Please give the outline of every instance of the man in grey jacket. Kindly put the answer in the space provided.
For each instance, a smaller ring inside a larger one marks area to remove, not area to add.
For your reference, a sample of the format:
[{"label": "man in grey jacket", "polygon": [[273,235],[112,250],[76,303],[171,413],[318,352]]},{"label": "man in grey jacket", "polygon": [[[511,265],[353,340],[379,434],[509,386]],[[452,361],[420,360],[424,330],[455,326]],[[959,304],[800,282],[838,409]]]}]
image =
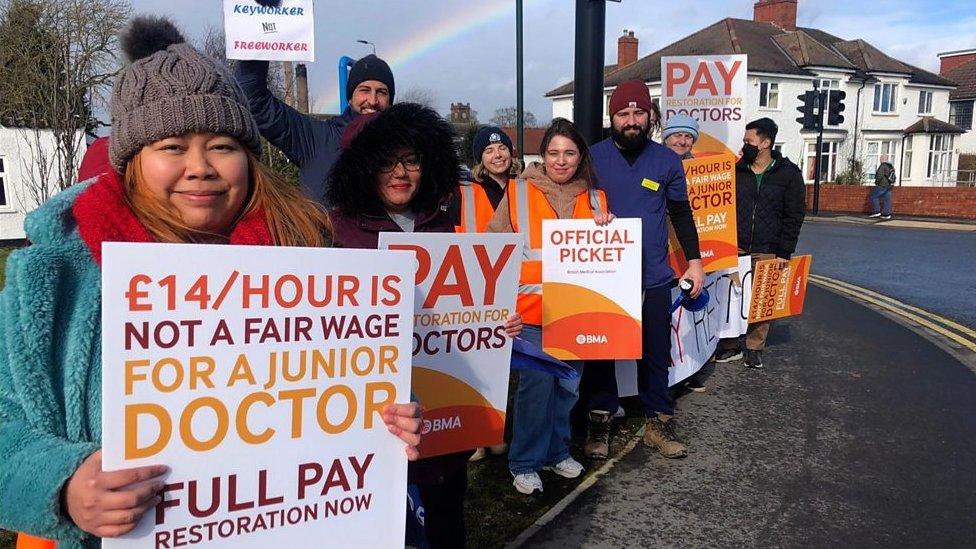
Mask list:
[{"label": "man in grey jacket", "polygon": [[893,186],[896,180],[896,174],[893,166],[888,160],[888,156],[884,155],[880,158],[880,163],[875,174],[875,186],[871,193],[872,213],[869,218],[879,218],[885,220],[891,219],[892,215],[892,201],[891,194]]}]

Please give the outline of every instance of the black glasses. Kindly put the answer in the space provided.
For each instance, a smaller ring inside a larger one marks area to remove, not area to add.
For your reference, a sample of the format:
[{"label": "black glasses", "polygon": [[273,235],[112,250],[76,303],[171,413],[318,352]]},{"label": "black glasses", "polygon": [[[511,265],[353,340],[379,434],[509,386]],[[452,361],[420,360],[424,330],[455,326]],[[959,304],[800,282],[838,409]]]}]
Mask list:
[{"label": "black glasses", "polygon": [[420,170],[421,166],[421,155],[414,153],[412,153],[386,160],[380,164],[379,171],[382,173],[389,173],[395,170],[395,169],[398,164],[402,164],[406,171],[415,172]]}]

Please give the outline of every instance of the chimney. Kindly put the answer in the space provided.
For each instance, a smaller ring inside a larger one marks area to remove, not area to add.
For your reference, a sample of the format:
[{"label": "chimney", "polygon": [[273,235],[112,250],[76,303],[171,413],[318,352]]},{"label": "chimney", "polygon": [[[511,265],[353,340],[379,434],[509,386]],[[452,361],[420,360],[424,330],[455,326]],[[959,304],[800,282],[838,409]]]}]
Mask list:
[{"label": "chimney", "polygon": [[636,62],[638,58],[638,40],[634,35],[634,31],[629,31],[625,28],[622,36],[618,38],[618,45],[617,68],[618,69],[628,66]]},{"label": "chimney", "polygon": [[976,59],[976,49],[963,50],[941,53],[937,54],[940,60],[940,68],[939,72],[940,76],[944,76],[953,69],[963,64]]},{"label": "chimney", "polygon": [[297,110],[308,115],[309,111],[308,85],[306,64],[300,63],[295,66],[295,74],[297,93]]},{"label": "chimney", "polygon": [[791,31],[796,31],[797,8],[798,0],[759,0],[754,5],[754,21],[759,22],[766,22],[774,24],[784,30]]},{"label": "chimney", "polygon": [[293,63],[289,61],[284,61],[282,64],[282,68],[284,80],[284,101],[286,105],[294,107],[294,78]]}]

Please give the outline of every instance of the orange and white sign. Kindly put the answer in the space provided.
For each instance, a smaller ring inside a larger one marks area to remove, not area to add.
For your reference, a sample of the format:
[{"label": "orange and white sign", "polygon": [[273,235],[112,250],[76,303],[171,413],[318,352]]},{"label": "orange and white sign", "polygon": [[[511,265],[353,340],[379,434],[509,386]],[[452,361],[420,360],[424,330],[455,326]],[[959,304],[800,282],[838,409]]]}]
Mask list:
[{"label": "orange and white sign", "polygon": [[641,219],[617,219],[602,228],[590,220],[544,220],[542,256],[543,300],[543,347],[545,352],[561,360],[639,358],[641,354]]},{"label": "orange and white sign", "polygon": [[[727,153],[702,158],[683,160],[687,184],[689,201],[692,209],[699,239],[699,246],[703,267],[706,272],[713,272],[737,267],[737,226],[735,180],[735,157]],[[669,262],[679,278],[687,269],[687,262],[673,229],[669,221]]]},{"label": "orange and white sign", "polygon": [[424,410],[421,456],[428,457],[498,444],[503,441],[509,380],[512,339],[505,334],[503,325],[514,310],[522,255],[522,237],[518,235],[407,233],[380,233],[380,248],[411,251],[416,257],[412,379],[414,393]]},{"label": "orange and white sign", "polygon": [[693,153],[696,158],[725,153],[736,155],[740,149],[748,114],[747,93],[747,55],[713,55],[709,56],[679,56],[661,57],[662,88],[661,108],[664,121],[678,114],[688,115],[697,120],[700,126],[699,137],[694,146]]},{"label": "orange and white sign", "polygon": [[392,251],[164,244],[104,243],[102,277],[102,407],[103,465],[107,471],[156,463],[170,467],[161,503],[145,515],[135,530],[121,537],[102,540],[105,548],[154,548],[197,544],[221,548],[306,546],[309,539],[326,539],[335,546],[403,547],[407,465],[403,442],[388,431],[380,413],[387,404],[409,402],[414,273],[410,254]]},{"label": "orange and white sign", "polygon": [[782,264],[777,260],[766,260],[757,262],[754,268],[751,301],[749,312],[749,323],[765,321],[801,314],[803,309],[812,259],[811,255],[795,256],[786,264]]},{"label": "orange and white sign", "polygon": [[278,6],[264,6],[252,0],[224,0],[223,5],[225,44],[226,59],[281,61],[315,61],[313,0],[282,0]]}]

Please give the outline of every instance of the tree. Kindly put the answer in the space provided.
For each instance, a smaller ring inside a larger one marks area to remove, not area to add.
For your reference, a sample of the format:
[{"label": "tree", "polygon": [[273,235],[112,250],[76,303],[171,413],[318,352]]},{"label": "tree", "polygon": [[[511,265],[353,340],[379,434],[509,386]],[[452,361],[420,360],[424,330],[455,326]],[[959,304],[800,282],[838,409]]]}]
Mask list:
[{"label": "tree", "polygon": [[435,92],[429,88],[411,87],[400,93],[397,96],[398,101],[405,102],[416,103],[432,109],[436,110],[437,96]]},{"label": "tree", "polygon": [[[515,107],[506,107],[497,109],[493,117],[489,120],[490,124],[501,127],[515,127],[517,124],[517,111]],[[529,111],[524,111],[524,123],[525,127],[538,127],[538,123],[534,114]]]},{"label": "tree", "polygon": [[93,114],[106,106],[112,83],[119,69],[117,36],[127,21],[130,9],[128,0],[0,0],[0,62],[4,68],[4,77],[0,79],[0,97],[5,97],[0,119],[5,125],[25,128],[22,151],[25,176],[26,200],[38,205],[73,183],[86,133],[92,133],[103,124]]}]

